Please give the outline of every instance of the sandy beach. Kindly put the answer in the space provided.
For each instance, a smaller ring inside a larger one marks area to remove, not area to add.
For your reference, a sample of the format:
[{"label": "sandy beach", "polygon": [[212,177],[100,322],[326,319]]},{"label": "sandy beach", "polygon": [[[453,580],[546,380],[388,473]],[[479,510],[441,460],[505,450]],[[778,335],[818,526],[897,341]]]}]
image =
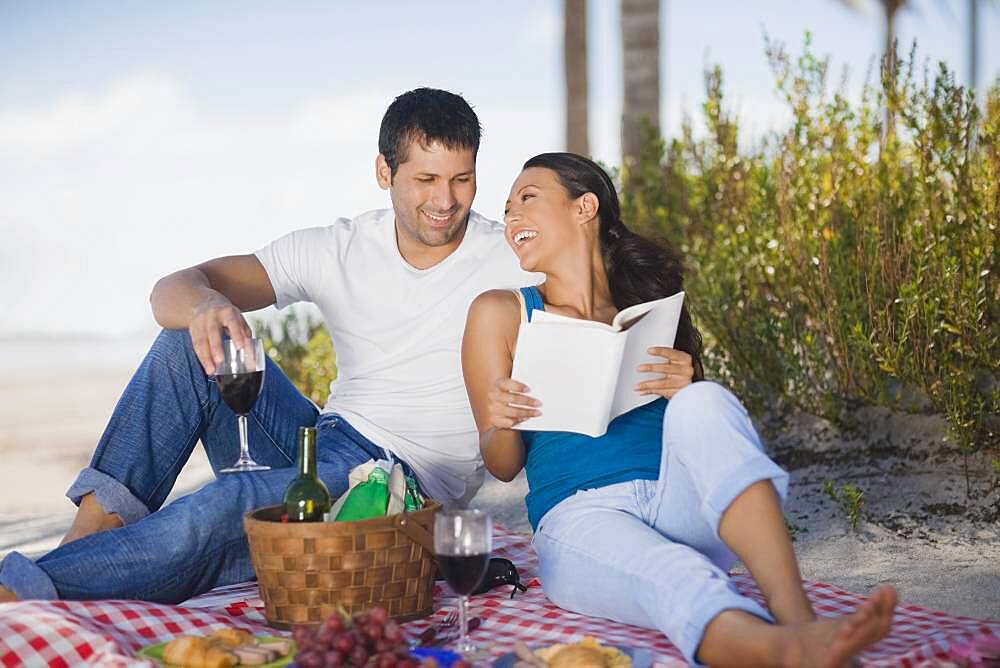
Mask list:
[{"label": "sandy beach", "polygon": [[[802,415],[773,416],[759,424],[769,449],[793,477],[786,511],[804,576],[863,593],[884,582],[899,588],[903,601],[956,614],[1000,619],[1000,483],[982,461],[971,461],[971,492],[968,496],[960,458],[939,456],[944,424],[934,416],[899,416],[883,411],[869,411],[860,417],[858,433],[844,434],[822,420]],[[36,369],[7,355],[0,381],[0,555],[15,549],[37,555],[57,545],[75,511],[63,494],[81,467],[86,465],[117,399],[139,359],[113,364],[78,364],[70,373],[52,368]],[[511,484],[488,481],[473,502],[513,529],[528,530],[523,502],[526,486],[523,476]],[[838,487],[848,482],[865,491],[866,502],[855,531],[821,486],[828,479]],[[213,475],[203,452],[197,448],[171,497],[196,489]]]}]

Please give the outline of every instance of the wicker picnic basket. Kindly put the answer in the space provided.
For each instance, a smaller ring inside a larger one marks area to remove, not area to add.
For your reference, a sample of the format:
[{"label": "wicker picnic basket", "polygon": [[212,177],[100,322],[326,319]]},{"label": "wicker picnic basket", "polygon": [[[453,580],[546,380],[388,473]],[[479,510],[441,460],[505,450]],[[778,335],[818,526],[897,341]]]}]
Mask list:
[{"label": "wicker picnic basket", "polygon": [[431,499],[418,511],[353,522],[281,523],[283,507],[275,506],[255,510],[245,516],[244,524],[268,624],[285,630],[293,625],[318,624],[341,607],[351,614],[382,604],[395,620],[404,621],[425,616],[432,612],[435,569],[433,546],[433,520],[441,505]]}]

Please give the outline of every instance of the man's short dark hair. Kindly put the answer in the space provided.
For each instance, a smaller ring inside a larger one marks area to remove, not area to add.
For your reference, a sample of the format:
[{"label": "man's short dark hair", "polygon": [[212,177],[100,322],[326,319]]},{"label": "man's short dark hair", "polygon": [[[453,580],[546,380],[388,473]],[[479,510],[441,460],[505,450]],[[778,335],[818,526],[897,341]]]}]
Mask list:
[{"label": "man's short dark hair", "polygon": [[384,156],[394,178],[399,165],[407,160],[406,150],[412,141],[418,141],[425,146],[433,142],[438,142],[448,149],[471,149],[475,158],[478,152],[481,134],[479,119],[467,101],[459,95],[442,90],[429,88],[419,88],[407,92],[397,97],[388,108],[382,120],[379,136],[379,152]]}]

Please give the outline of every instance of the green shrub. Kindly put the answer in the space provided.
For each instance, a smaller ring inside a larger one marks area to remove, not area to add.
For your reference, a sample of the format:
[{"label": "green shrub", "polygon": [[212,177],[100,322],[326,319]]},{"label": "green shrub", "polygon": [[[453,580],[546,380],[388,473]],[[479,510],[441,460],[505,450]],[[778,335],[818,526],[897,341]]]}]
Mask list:
[{"label": "green shrub", "polygon": [[[1000,283],[996,279],[1000,243],[1000,84],[992,88],[983,112],[943,64],[932,78],[926,71],[918,76],[913,51],[892,86],[884,75],[881,86],[866,85],[858,101],[850,101],[843,89],[828,90],[828,65],[810,52],[808,38],[803,55],[794,61],[778,46],[767,44],[778,92],[793,114],[788,130],[769,134],[755,147],[740,147],[737,119],[725,109],[721,71],[717,68],[706,73],[705,136],[696,136],[688,119],[679,137],[668,144],[649,131],[645,151],[620,171],[624,218],[640,230],[664,235],[686,258],[692,313],[706,337],[706,367],[757,410],[777,400],[847,423],[859,402],[944,413],[955,442],[965,450],[996,446],[995,416],[1000,410]],[[884,106],[893,109],[894,132],[884,131]]]},{"label": "green shrub", "polygon": [[270,358],[279,365],[300,392],[322,408],[329,394],[329,385],[337,376],[336,356],[329,333],[323,323],[290,308],[276,322],[268,323],[259,319],[253,323],[256,337],[263,339],[265,349]]},{"label": "green shrub", "polygon": [[841,485],[839,489],[835,489],[833,481],[825,480],[822,486],[822,491],[832,500],[836,503],[849,522],[852,530],[856,530],[858,521],[866,502],[864,491],[849,483]]}]

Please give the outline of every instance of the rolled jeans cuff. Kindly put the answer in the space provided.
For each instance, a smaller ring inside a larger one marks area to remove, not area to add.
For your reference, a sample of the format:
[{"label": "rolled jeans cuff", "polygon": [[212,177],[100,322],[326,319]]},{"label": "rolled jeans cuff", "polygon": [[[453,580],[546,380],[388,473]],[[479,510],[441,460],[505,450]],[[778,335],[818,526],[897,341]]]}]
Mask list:
[{"label": "rolled jeans cuff", "polygon": [[94,492],[96,499],[105,512],[117,514],[125,526],[136,522],[149,514],[147,506],[136,498],[128,488],[119,481],[108,475],[91,467],[87,467],[82,470],[65,495],[75,504],[79,506],[82,497],[89,493]]},{"label": "rolled jeans cuff", "polygon": [[9,553],[0,563],[0,585],[10,590],[21,600],[58,600],[58,593],[49,576],[34,561],[15,551]]},{"label": "rolled jeans cuff", "polygon": [[689,664],[696,666],[705,666],[698,662],[696,656],[708,625],[714,619],[723,612],[727,610],[740,610],[756,616],[769,623],[774,623],[774,618],[766,609],[755,601],[740,595],[734,591],[729,590],[711,594],[699,604],[697,609],[688,621],[680,639],[675,643],[681,651]]},{"label": "rolled jeans cuff", "polygon": [[782,506],[787,498],[789,475],[763,454],[753,458],[737,469],[711,491],[703,502],[702,510],[716,537],[721,539],[719,531],[722,516],[735,499],[753,484],[763,480],[771,480]]}]

